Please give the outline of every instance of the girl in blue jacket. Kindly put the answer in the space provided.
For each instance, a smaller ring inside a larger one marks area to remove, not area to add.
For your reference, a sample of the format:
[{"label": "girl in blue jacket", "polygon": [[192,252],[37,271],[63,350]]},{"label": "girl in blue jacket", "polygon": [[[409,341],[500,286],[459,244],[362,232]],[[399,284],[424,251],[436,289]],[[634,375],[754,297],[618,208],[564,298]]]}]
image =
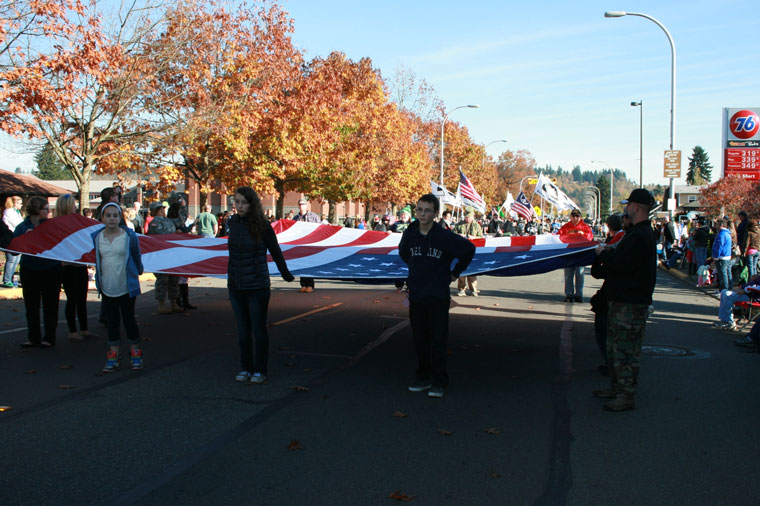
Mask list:
[{"label": "girl in blue jacket", "polygon": [[120,316],[125,328],[130,348],[131,369],[138,370],[143,368],[142,352],[138,347],[140,339],[134,312],[136,296],[140,294],[139,277],[143,272],[138,236],[123,224],[122,211],[117,203],[108,203],[102,209],[100,218],[106,226],[92,235],[95,248],[96,268],[96,286],[101,295],[108,332],[109,349],[107,353],[107,361],[102,371],[108,373],[116,371],[120,364],[119,350],[120,346],[119,320]]}]

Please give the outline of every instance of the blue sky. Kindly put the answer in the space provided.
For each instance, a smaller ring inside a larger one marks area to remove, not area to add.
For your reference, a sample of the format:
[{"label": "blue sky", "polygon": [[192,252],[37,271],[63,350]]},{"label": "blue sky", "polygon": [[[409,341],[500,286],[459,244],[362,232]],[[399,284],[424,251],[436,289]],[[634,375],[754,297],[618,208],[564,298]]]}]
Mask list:
[{"label": "blue sky", "polygon": [[[644,183],[665,183],[662,173],[662,156],[669,143],[670,99],[670,49],[664,32],[651,21],[635,16],[607,19],[603,15],[606,9],[645,13],[662,21],[674,38],[677,52],[676,121],[676,148],[683,151],[683,175],[694,145],[705,147],[714,166],[713,181],[719,177],[721,165],[721,111],[723,107],[760,107],[760,66],[757,61],[760,9],[756,0],[651,2],[589,1],[403,1],[287,0],[283,5],[295,21],[294,41],[309,57],[324,56],[337,49],[353,59],[368,57],[388,80],[400,65],[408,68],[432,85],[449,110],[462,104],[480,104],[480,109],[459,109],[450,118],[467,126],[474,141],[483,144],[506,138],[509,144],[493,144],[487,149],[493,157],[506,148],[530,150],[539,165],[551,164],[569,170],[576,164],[585,169],[605,169],[605,164],[591,164],[594,159],[626,171],[630,179],[639,180],[639,109],[629,105],[632,100],[644,102]],[[30,155],[19,156],[7,151],[12,145],[2,142],[5,169],[33,165]]]}]

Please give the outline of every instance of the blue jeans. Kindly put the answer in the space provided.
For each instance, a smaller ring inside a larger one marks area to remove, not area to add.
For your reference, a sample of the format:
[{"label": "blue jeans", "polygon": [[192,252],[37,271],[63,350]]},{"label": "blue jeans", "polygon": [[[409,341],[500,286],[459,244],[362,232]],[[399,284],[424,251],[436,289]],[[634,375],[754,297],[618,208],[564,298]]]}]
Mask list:
[{"label": "blue jeans", "polygon": [[565,285],[564,291],[566,296],[570,297],[574,296],[578,297],[582,297],[584,282],[584,267],[581,266],[577,267],[564,267]]},{"label": "blue jeans", "polygon": [[13,280],[13,275],[20,260],[21,255],[13,254],[6,252],[5,255],[6,260],[4,270],[3,279],[3,283],[11,283]]},{"label": "blue jeans", "polygon": [[[267,375],[267,368],[269,341],[267,326],[267,320],[268,304],[270,296],[270,288],[254,290],[244,290],[228,289],[230,301],[236,320],[238,332],[238,338],[241,356],[241,369],[250,373],[258,372]],[[253,340],[255,336],[255,356]]]},{"label": "blue jeans", "polygon": [[730,290],[732,286],[731,264],[731,260],[722,260],[718,259],[717,262],[717,269],[719,288],[721,290]]},{"label": "blue jeans", "polygon": [[760,259],[760,251],[746,256],[747,262],[749,275],[750,277],[757,274],[758,259]]},{"label": "blue jeans", "polygon": [[697,267],[698,268],[706,264],[707,252],[707,247],[694,247],[695,262]]},{"label": "blue jeans", "polygon": [[718,314],[720,320],[725,323],[734,323],[733,312],[733,307],[736,302],[745,301],[749,301],[749,296],[742,291],[722,290],[720,295],[719,316]]}]

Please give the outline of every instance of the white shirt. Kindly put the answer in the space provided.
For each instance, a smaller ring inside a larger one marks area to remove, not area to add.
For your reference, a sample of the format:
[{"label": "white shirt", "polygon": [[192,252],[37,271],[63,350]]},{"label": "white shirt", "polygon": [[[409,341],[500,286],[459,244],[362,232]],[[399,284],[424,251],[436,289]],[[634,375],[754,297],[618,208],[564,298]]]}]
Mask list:
[{"label": "white shirt", "polygon": [[4,210],[3,216],[3,220],[12,233],[18,225],[23,222],[23,218],[21,214],[17,209],[13,208],[9,208]]},{"label": "white shirt", "polygon": [[99,234],[99,238],[100,270],[100,284],[102,292],[107,296],[112,297],[118,297],[128,293],[126,266],[128,242],[128,234],[121,230],[122,233],[111,242],[106,238],[104,233]]}]

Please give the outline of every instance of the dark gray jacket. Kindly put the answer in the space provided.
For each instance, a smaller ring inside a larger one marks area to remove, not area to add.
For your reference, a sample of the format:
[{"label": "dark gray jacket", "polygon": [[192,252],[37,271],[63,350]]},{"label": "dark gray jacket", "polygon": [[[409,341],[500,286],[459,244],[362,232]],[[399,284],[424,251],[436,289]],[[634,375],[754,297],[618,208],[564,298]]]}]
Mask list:
[{"label": "dark gray jacket", "polygon": [[236,214],[228,220],[229,229],[228,244],[229,257],[228,262],[228,288],[236,290],[254,290],[268,288],[270,284],[269,269],[267,259],[267,249],[276,264],[281,275],[286,281],[291,281],[293,276],[288,269],[273,229],[269,226],[265,227],[260,241],[251,236],[246,219]]}]

